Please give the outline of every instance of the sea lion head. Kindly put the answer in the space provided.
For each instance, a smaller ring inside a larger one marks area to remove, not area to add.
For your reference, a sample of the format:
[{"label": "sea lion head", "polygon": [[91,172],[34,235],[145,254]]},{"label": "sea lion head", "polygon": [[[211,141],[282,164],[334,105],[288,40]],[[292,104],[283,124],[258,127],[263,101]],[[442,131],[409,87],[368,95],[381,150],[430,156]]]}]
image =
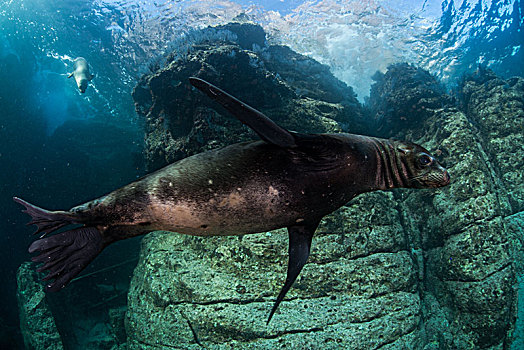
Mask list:
[{"label": "sea lion head", "polygon": [[407,181],[409,188],[434,188],[446,186],[450,183],[450,177],[448,172],[436,159],[428,150],[416,144],[403,141],[395,141],[394,145],[397,158],[403,166],[401,166]]},{"label": "sea lion head", "polygon": [[86,90],[88,85],[88,80],[86,78],[82,78],[77,80],[77,84],[78,88],[81,93],[85,93]]}]

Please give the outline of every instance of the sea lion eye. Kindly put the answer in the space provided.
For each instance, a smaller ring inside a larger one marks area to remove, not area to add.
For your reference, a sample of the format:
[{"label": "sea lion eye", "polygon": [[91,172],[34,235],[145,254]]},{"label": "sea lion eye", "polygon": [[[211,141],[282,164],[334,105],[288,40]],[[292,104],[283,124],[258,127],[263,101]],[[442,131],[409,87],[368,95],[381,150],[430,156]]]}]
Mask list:
[{"label": "sea lion eye", "polygon": [[420,165],[425,166],[426,166],[432,163],[432,158],[425,154],[423,154],[419,159],[418,161]]}]

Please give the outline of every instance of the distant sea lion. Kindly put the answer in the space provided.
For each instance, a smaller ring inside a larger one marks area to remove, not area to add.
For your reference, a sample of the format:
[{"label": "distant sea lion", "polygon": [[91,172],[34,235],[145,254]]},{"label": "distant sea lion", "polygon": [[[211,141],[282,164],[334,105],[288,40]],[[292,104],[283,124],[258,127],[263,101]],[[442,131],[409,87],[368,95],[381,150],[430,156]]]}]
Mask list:
[{"label": "distant sea lion", "polygon": [[[263,141],[244,142],[194,155],[176,162],[102,197],[65,211],[46,211],[15,197],[15,201],[23,205],[37,227],[36,233],[44,234],[29,247],[29,253],[40,253],[32,261],[44,263],[38,270],[50,272],[43,280],[54,280],[45,287],[49,291],[60,290],[91,262],[105,247],[117,241],[157,230],[164,230],[199,236],[248,234],[287,227],[289,235],[289,254],[287,278],[269,315],[269,321],[308,259],[312,237],[321,219],[361,193],[396,188],[434,188],[447,185],[450,180],[448,173],[426,149],[412,143],[348,134],[307,134],[290,132],[280,127],[260,112],[248,106],[216,87],[198,78],[190,78],[190,83],[217,101],[259,135]],[[81,224],[84,226],[43,238],[47,234],[70,224]]]},{"label": "distant sea lion", "polygon": [[73,72],[68,75],[68,79],[69,78],[74,76],[78,88],[81,93],[85,93],[89,82],[95,77],[89,72],[89,64],[83,57],[79,57],[74,60]]}]

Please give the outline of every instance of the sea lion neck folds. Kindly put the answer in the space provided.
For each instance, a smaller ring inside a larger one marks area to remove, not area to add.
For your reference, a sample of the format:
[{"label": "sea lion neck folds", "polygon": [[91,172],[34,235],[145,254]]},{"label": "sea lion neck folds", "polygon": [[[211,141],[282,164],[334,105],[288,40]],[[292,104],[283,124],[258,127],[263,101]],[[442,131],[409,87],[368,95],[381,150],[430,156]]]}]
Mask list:
[{"label": "sea lion neck folds", "polygon": [[402,188],[409,187],[409,167],[405,158],[402,153],[399,153],[394,141],[378,139],[371,139],[372,146],[373,144],[376,167],[374,184],[376,185],[376,189],[385,190],[395,188]]},{"label": "sea lion neck folds", "polygon": [[[447,185],[450,181],[449,174],[427,150],[413,143],[382,139],[352,134],[305,134],[287,131],[279,126],[262,113],[203,80],[191,77],[190,83],[214,99],[259,135],[262,140],[235,144],[185,158],[104,196],[66,211],[47,211],[15,197],[15,201],[23,205],[42,237],[31,244],[29,252],[40,254],[32,259],[45,264],[38,269],[50,272],[44,280],[50,280],[46,290],[55,291],[64,287],[108,245],[120,240],[158,230],[164,230],[199,236],[248,234],[287,227],[289,236],[289,255],[287,277],[269,316],[269,321],[300,273],[308,258],[313,235],[321,219],[361,193],[396,188],[433,188]],[[71,223],[83,226],[47,237],[43,237]]]}]

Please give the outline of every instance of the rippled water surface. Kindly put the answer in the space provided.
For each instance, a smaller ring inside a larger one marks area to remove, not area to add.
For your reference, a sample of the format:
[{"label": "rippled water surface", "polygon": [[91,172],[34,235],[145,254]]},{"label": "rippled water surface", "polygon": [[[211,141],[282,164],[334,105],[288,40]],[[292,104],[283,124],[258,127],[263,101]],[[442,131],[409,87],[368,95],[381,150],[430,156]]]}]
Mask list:
[{"label": "rippled water surface", "polygon": [[354,87],[361,100],[368,95],[371,77],[376,70],[384,71],[388,64],[403,61],[419,64],[450,84],[466,70],[479,64],[491,66],[502,73],[515,74],[520,67],[503,67],[503,61],[522,57],[521,40],[510,34],[522,27],[521,1],[446,1],[442,2],[417,0],[405,1],[215,1],[65,1],[57,3],[40,0],[5,1],[1,9],[4,41],[14,37],[32,39],[33,50],[43,55],[36,60],[42,67],[42,74],[51,74],[71,63],[72,58],[83,54],[95,66],[98,76],[94,86],[105,91],[106,84],[112,86],[112,96],[105,96],[106,107],[116,114],[123,112],[115,108],[114,97],[129,98],[128,92],[147,62],[171,49],[170,43],[179,39],[192,28],[198,28],[224,23],[244,14],[250,19],[263,25],[270,34],[269,40],[285,44],[330,66],[337,77]]}]

